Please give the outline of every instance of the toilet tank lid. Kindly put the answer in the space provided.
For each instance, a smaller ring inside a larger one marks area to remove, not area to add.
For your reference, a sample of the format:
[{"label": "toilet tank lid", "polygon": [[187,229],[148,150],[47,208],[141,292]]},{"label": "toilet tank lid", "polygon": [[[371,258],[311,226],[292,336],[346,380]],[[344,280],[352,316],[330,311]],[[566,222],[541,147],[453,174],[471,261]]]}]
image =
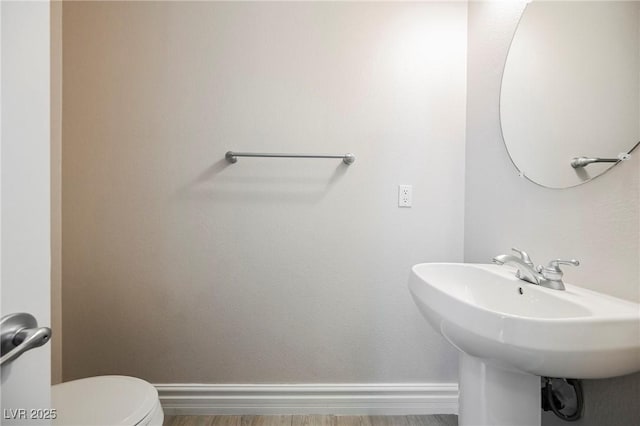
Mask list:
[{"label": "toilet tank lid", "polygon": [[52,386],[52,405],[57,411],[57,417],[53,424],[64,425],[105,426],[136,425],[149,415],[158,403],[158,394],[155,388],[147,382],[137,378],[125,376],[98,376],[67,382]]}]

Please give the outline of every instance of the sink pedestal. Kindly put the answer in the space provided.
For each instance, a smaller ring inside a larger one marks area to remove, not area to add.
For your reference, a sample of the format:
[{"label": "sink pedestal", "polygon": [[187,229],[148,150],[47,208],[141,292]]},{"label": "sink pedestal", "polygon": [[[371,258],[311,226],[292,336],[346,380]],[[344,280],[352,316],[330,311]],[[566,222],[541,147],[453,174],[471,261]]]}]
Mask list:
[{"label": "sink pedestal", "polygon": [[459,413],[458,422],[459,426],[539,426],[541,422],[541,392],[540,377],[525,373],[507,369],[503,369],[487,363],[483,360],[460,352],[459,375]]}]

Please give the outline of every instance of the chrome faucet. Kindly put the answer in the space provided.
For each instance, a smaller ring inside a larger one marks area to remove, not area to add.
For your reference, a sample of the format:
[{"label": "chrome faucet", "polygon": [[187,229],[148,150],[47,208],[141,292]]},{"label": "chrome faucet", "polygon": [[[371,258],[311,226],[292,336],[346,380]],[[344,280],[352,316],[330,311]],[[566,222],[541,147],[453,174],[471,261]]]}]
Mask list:
[{"label": "chrome faucet", "polygon": [[516,277],[522,280],[535,284],[540,284],[542,277],[538,271],[534,267],[534,265],[527,253],[516,248],[511,249],[520,255],[519,256],[509,255],[500,255],[496,256],[491,260],[498,265],[511,265],[517,267]]},{"label": "chrome faucet", "polygon": [[566,290],[562,280],[563,272],[559,267],[560,264],[566,264],[576,266],[580,264],[576,259],[564,260],[558,259],[550,261],[547,267],[540,266],[534,268],[534,265],[527,253],[516,248],[511,249],[520,255],[519,256],[509,255],[499,255],[492,258],[493,262],[499,265],[511,265],[517,267],[516,277],[527,282],[549,288],[559,290]]}]

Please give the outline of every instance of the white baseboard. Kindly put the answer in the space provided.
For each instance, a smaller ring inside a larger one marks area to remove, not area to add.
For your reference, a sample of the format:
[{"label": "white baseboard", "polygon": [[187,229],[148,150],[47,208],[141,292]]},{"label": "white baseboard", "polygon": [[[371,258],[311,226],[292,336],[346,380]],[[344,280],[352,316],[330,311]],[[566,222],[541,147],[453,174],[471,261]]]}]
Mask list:
[{"label": "white baseboard", "polygon": [[456,414],[458,410],[458,385],[454,383],[445,383],[431,384],[298,384],[250,385],[230,384],[220,385],[198,384],[155,384],[166,415],[263,415],[308,414],[361,415],[407,415]]}]

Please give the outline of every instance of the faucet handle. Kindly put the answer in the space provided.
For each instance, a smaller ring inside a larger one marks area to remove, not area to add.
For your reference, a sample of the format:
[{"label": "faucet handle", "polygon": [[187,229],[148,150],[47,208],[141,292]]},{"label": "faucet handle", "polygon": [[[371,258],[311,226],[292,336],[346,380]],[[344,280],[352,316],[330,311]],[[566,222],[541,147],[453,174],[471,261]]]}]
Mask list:
[{"label": "faucet handle", "polygon": [[513,251],[519,254],[524,263],[525,263],[530,266],[533,266],[533,263],[529,255],[524,251],[514,247],[512,250]]},{"label": "faucet handle", "polygon": [[559,265],[563,264],[577,266],[581,265],[579,261],[574,259],[568,260],[557,259],[549,262],[548,266],[544,267],[540,271],[545,279],[557,281],[562,279],[563,275],[563,271],[560,269]]},{"label": "faucet handle", "polygon": [[581,265],[579,261],[575,259],[567,260],[558,259],[550,261],[548,267],[557,268],[559,268],[560,263],[561,264],[565,264],[570,265],[577,266]]}]

